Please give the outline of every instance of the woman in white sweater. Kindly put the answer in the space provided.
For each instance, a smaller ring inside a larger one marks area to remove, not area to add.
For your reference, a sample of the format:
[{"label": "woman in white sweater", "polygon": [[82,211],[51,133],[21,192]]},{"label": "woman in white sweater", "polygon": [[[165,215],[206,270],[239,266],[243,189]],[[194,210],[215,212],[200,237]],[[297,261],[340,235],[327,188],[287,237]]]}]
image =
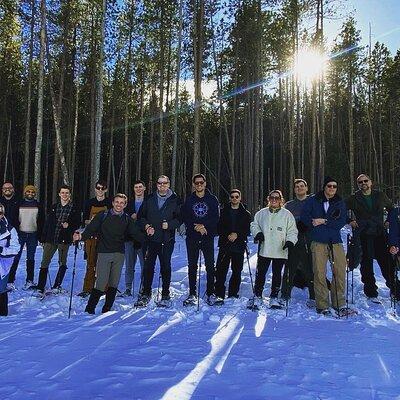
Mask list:
[{"label": "woman in white sweater", "polygon": [[272,261],[272,281],[270,299],[270,307],[280,307],[278,300],[278,295],[280,290],[282,278],[282,270],[288,258],[288,249],[296,245],[298,232],[296,226],[295,219],[291,212],[283,208],[284,201],[281,191],[275,189],[269,193],[267,206],[256,213],[251,224],[251,232],[255,241],[259,243],[259,247],[254,292],[255,296],[254,305],[258,306],[262,304],[262,294],[264,287],[266,276],[269,266]]}]

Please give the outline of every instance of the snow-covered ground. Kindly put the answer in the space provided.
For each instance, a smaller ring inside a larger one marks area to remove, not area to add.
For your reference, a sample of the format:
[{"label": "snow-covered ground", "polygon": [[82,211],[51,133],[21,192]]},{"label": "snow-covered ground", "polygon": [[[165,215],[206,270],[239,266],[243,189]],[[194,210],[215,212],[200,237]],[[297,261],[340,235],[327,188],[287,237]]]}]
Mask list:
[{"label": "snow-covered ground", "polygon": [[[340,320],[320,316],[305,307],[306,291],[294,289],[288,317],[284,311],[267,309],[257,312],[246,310],[245,303],[252,294],[247,264],[244,269],[240,300],[227,300],[225,306],[213,308],[203,304],[199,311],[182,308],[182,301],[187,293],[186,251],[183,239],[178,238],[173,256],[173,307],[167,310],[155,308],[153,303],[146,309],[133,309],[133,298],[117,298],[113,311],[103,315],[99,314],[103,300],[99,304],[96,317],[83,313],[86,301],[74,295],[72,317],[68,320],[69,295],[50,296],[42,301],[21,290],[10,294],[10,317],[0,319],[0,399],[236,399],[285,399],[309,400],[314,399],[370,399],[379,400],[400,399],[400,369],[399,320],[391,314],[388,291],[383,282],[378,268],[375,269],[384,305],[369,306],[363,296],[358,269],[354,274],[354,291],[355,307],[360,311],[358,316]],[[81,291],[85,266],[83,252],[79,250],[74,293]],[[22,287],[25,277],[24,264],[22,260],[17,276],[17,286]],[[71,248],[65,287],[70,285],[73,260],[73,252]],[[257,249],[252,245],[250,263],[254,275]],[[50,268],[53,278],[56,274],[57,263],[55,258]],[[264,294],[269,295],[270,273]],[[137,265],[136,292],[140,278]],[[41,248],[37,256],[37,270],[41,257]],[[124,273],[119,288],[123,289]],[[156,287],[158,278],[157,273],[153,283]]]}]

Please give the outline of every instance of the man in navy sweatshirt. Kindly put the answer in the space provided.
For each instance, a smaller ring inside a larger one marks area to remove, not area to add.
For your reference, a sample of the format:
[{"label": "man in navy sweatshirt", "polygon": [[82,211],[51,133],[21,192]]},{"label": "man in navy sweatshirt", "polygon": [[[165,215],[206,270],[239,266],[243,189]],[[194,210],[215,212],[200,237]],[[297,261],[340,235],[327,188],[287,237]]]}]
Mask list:
[{"label": "man in navy sweatshirt", "polygon": [[207,275],[207,302],[212,306],[215,302],[216,298],[214,294],[214,279],[215,275],[214,258],[214,238],[217,233],[217,226],[219,219],[219,204],[218,200],[206,187],[206,177],[202,174],[195,174],[192,180],[195,190],[191,195],[187,197],[182,209],[182,216],[186,229],[186,241],[188,260],[189,290],[190,290],[188,298],[184,302],[185,306],[195,305],[197,289],[196,287],[197,267],[200,251],[203,253]]}]

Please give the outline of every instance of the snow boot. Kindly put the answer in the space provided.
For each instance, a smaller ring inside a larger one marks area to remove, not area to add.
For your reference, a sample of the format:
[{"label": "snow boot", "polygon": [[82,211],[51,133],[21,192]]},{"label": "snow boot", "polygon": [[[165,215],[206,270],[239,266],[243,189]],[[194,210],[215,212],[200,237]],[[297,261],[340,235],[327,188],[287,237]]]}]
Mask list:
[{"label": "snow boot", "polygon": [[22,289],[22,290],[27,291],[27,290],[31,290],[36,286],[33,281],[31,281],[27,280]]},{"label": "snow boot", "polygon": [[324,309],[317,309],[317,313],[320,314],[322,314],[324,316],[332,316],[332,313],[330,309],[328,308]]},{"label": "snow boot", "polygon": [[138,298],[134,305],[135,308],[143,308],[147,306],[150,301],[150,296],[144,294],[140,294],[138,297]]},{"label": "snow boot", "polygon": [[208,305],[213,306],[219,306],[224,304],[224,300],[220,297],[217,297],[215,294],[211,294],[211,295],[207,297],[207,301],[206,301]]},{"label": "snow boot", "polygon": [[156,306],[163,308],[170,308],[172,305],[172,303],[170,295],[169,294],[167,295],[162,295],[161,301],[157,302]]},{"label": "snow boot", "polygon": [[85,311],[86,312],[90,314],[95,314],[95,309],[98,303],[100,298],[103,294],[103,292],[99,290],[94,288],[95,289],[92,289]]},{"label": "snow boot", "polygon": [[42,293],[44,293],[45,288],[47,279],[48,271],[48,269],[46,268],[40,268],[39,274],[39,278],[37,286],[32,287],[32,289],[36,290]]},{"label": "snow boot", "polygon": [[191,294],[183,301],[183,305],[184,307],[195,306],[197,302],[197,298],[195,294]]},{"label": "snow boot", "polygon": [[112,287],[108,287],[106,293],[106,297],[104,305],[102,309],[102,313],[105,313],[111,310],[112,307],[115,300],[116,295],[117,291],[117,288]]},{"label": "snow boot", "polygon": [[283,305],[279,302],[277,297],[271,297],[269,303],[270,308],[273,309],[282,309],[283,307]]},{"label": "snow boot", "polygon": [[8,314],[8,293],[6,292],[4,292],[0,294],[0,316],[7,316]]},{"label": "snow boot", "polygon": [[60,266],[59,267],[58,272],[55,280],[52,289],[60,289],[67,269],[67,267],[63,265],[62,265]]}]

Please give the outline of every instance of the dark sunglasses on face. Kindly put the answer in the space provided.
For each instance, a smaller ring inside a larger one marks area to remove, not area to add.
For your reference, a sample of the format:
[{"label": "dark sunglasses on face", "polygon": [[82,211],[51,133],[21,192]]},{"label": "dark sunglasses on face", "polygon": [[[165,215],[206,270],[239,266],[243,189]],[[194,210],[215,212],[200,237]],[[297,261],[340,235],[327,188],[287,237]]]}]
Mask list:
[{"label": "dark sunglasses on face", "polygon": [[162,181],[164,182],[157,182],[158,185],[166,185],[170,182],[166,181]]},{"label": "dark sunglasses on face", "polygon": [[206,182],[202,181],[196,181],[198,182],[194,182],[195,187],[196,186],[202,185]]},{"label": "dark sunglasses on face", "polygon": [[369,179],[363,179],[365,180],[360,180],[356,183],[360,184],[364,183],[368,183]]},{"label": "dark sunglasses on face", "polygon": [[233,199],[239,199],[239,195],[231,195],[230,198]]},{"label": "dark sunglasses on face", "polygon": [[327,184],[326,186],[329,188],[337,188],[337,185],[333,184]]},{"label": "dark sunglasses on face", "polygon": [[99,190],[106,190],[106,188],[102,186],[96,186],[96,189]]}]

